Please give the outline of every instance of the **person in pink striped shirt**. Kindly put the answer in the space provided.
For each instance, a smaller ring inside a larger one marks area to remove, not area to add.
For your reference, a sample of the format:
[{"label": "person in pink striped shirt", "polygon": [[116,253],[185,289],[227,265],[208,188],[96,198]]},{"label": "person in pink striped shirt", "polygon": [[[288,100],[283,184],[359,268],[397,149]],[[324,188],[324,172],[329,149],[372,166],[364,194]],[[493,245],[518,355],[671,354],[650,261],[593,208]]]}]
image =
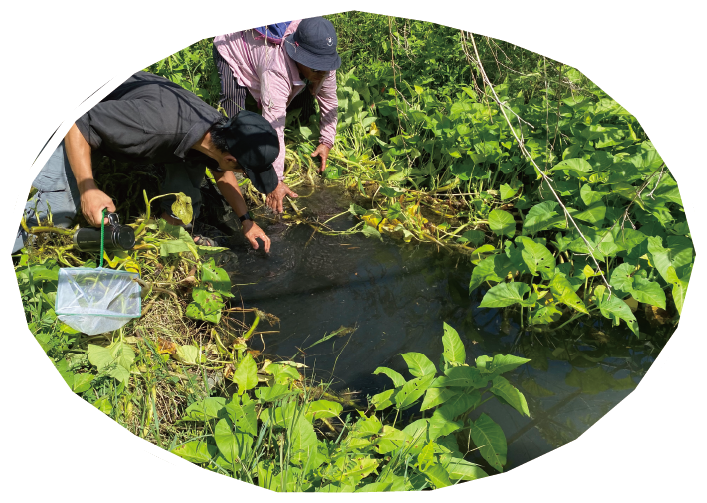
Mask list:
[{"label": "person in pink striped shirt", "polygon": [[274,212],[282,213],[284,196],[298,197],[283,181],[285,153],[284,131],[287,108],[301,92],[309,92],[318,101],[321,114],[319,144],[311,156],[321,158],[320,173],[325,170],[329,151],[334,145],[337,121],[336,71],[342,63],[336,50],[337,39],[335,30],[331,22],[321,17],[316,17],[218,36],[214,40],[214,57],[221,79],[221,103],[229,116],[244,108],[246,88],[260,106],[264,118],[272,125],[278,136],[280,148],[279,154],[273,165],[279,181],[277,187],[267,195],[266,203]]}]

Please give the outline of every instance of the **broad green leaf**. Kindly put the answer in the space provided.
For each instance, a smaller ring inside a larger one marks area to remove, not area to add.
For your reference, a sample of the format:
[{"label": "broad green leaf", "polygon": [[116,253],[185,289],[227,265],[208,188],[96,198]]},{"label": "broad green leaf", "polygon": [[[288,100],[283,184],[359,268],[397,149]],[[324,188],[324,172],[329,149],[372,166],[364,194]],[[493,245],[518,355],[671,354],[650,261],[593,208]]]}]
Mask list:
[{"label": "broad green leaf", "polygon": [[171,452],[193,463],[201,464],[209,462],[212,458],[216,457],[219,451],[216,445],[208,444],[202,440],[194,440],[174,448],[169,452]]},{"label": "broad green leaf", "polygon": [[411,374],[416,377],[421,377],[430,374],[434,375],[436,372],[436,368],[430,359],[422,353],[406,353],[402,355],[408,366]]},{"label": "broad green leaf", "polygon": [[580,192],[580,196],[583,202],[588,206],[601,202],[603,197],[609,193],[608,191],[593,191],[590,184],[584,184],[581,188]]},{"label": "broad green leaf", "polygon": [[305,417],[300,417],[291,428],[288,429],[290,445],[291,460],[298,464],[304,461],[316,451],[317,447],[317,438],[312,425]]},{"label": "broad green leaf", "polygon": [[548,279],[555,267],[555,259],[550,251],[544,245],[540,244],[525,236],[520,236],[516,239],[516,243],[522,243],[522,256],[525,263],[533,276],[537,276],[541,272],[544,278]]},{"label": "broad green leaf", "polygon": [[423,400],[420,411],[425,410],[441,405],[454,396],[460,391],[447,388],[440,388],[436,387],[427,389],[424,400]]},{"label": "broad green leaf", "polygon": [[478,465],[467,461],[462,458],[457,458],[450,455],[443,455],[440,459],[441,464],[445,467],[449,475],[450,480],[454,483],[461,480],[467,481],[470,480],[474,480],[488,476],[488,474]]},{"label": "broad green leaf", "polygon": [[375,375],[382,373],[388,376],[392,380],[395,387],[402,386],[406,382],[403,376],[397,372],[389,368],[385,367],[379,367],[372,373]]},{"label": "broad green leaf", "polygon": [[463,391],[451,397],[439,408],[434,411],[433,417],[439,417],[446,420],[451,421],[475,407],[481,402],[481,393],[477,390],[470,391],[464,390]]},{"label": "broad green leaf", "polygon": [[420,377],[418,377],[405,383],[395,397],[396,408],[403,409],[410,407],[422,396],[429,387],[433,380],[435,375],[434,372]]},{"label": "broad green leaf", "polygon": [[71,382],[71,387],[74,392],[78,394],[86,391],[91,388],[90,382],[94,379],[95,375],[88,373],[82,373],[78,374],[74,374],[74,378],[72,384]]},{"label": "broad green leaf", "polygon": [[242,395],[246,390],[254,388],[258,384],[257,369],[257,365],[250,353],[246,353],[233,374],[232,380],[238,384],[238,394]]},{"label": "broad green leaf", "polygon": [[280,406],[267,408],[261,412],[260,419],[263,423],[267,423],[280,428],[286,428],[291,427],[294,416],[298,414],[295,402],[293,401],[288,401],[287,403]]},{"label": "broad green leaf", "polygon": [[503,471],[503,467],[506,463],[507,449],[507,443],[505,435],[500,426],[483,412],[480,417],[474,422],[470,424],[471,437],[484,459],[493,467],[500,472]]},{"label": "broad green leaf", "polygon": [[628,227],[623,229],[617,225],[612,232],[614,235],[614,242],[629,252],[636,246],[640,244],[648,238],[643,232]]},{"label": "broad green leaf", "polygon": [[486,258],[473,268],[469,289],[470,292],[482,285],[486,281],[490,281],[501,282],[508,274],[512,268],[510,259],[504,254],[500,255],[494,255]]},{"label": "broad green leaf", "polygon": [[281,384],[287,384],[291,381],[300,381],[301,376],[295,367],[278,362],[268,365],[265,371],[273,375],[275,382]]},{"label": "broad green leaf", "polygon": [[222,309],[225,305],[220,294],[215,292],[210,292],[202,287],[197,287],[192,290],[192,295],[194,302],[188,304],[185,315],[191,318],[211,322],[216,324],[220,321]]},{"label": "broad green leaf", "polygon": [[377,238],[382,241],[382,237],[379,231],[375,228],[369,225],[364,225],[360,232],[364,234],[367,237],[373,237]]},{"label": "broad green leaf", "polygon": [[481,375],[480,371],[476,368],[465,366],[458,366],[447,369],[444,376],[437,378],[431,387],[440,387],[444,386],[459,387],[468,387],[479,388],[484,386],[488,383],[488,379]]},{"label": "broad green leaf", "polygon": [[[507,355],[501,354],[496,354],[491,361],[485,363],[485,369],[480,369],[481,372],[493,373],[495,375],[499,375],[510,371],[530,361],[530,359],[508,354]],[[477,368],[479,363],[480,359],[477,359]]]},{"label": "broad green leaf", "polygon": [[175,240],[164,240],[160,242],[160,254],[162,258],[167,257],[172,254],[177,254],[183,252],[189,252],[190,250],[187,244],[183,240],[177,239]]},{"label": "broad green leaf", "polygon": [[688,281],[682,278],[678,278],[674,267],[670,266],[667,270],[667,274],[669,281],[673,285],[672,292],[674,301],[679,314],[681,314],[688,287]]},{"label": "broad green leaf", "polygon": [[517,190],[512,188],[510,185],[506,184],[502,184],[500,187],[500,191],[501,199],[504,200],[512,198],[517,192]]},{"label": "broad green leaf", "polygon": [[419,419],[407,425],[402,431],[412,439],[411,441],[410,448],[407,452],[408,454],[413,456],[417,455],[430,440],[428,433],[429,431],[429,419]]},{"label": "broad green leaf", "polygon": [[255,390],[255,394],[257,398],[263,402],[271,402],[277,400],[286,396],[291,393],[288,386],[275,383],[273,386],[260,387]]},{"label": "broad green leaf", "polygon": [[460,365],[466,362],[466,354],[464,346],[456,330],[445,322],[443,323],[444,333],[442,340],[444,349],[443,354],[444,359],[447,363]]},{"label": "broad green leaf", "polygon": [[544,201],[544,202],[534,205],[529,211],[525,219],[522,231],[523,235],[532,235],[551,227],[565,227],[565,215],[556,210],[558,203],[554,201]]},{"label": "broad green leaf", "polygon": [[583,302],[575,292],[572,286],[565,276],[561,274],[556,274],[550,282],[550,291],[557,302],[560,302],[576,310],[585,314],[589,314]]},{"label": "broad green leaf", "polygon": [[233,431],[231,427],[229,419],[221,419],[216,425],[214,432],[214,439],[222,456],[231,464],[239,464],[250,456],[252,449],[254,438],[252,435]]},{"label": "broad green leaf", "polygon": [[109,368],[107,374],[121,382],[125,382],[129,379],[130,373],[129,369],[135,359],[135,355],[131,347],[127,344],[117,340],[105,348],[88,344],[88,359],[90,363],[96,366],[100,373],[105,367]]},{"label": "broad green leaf", "polygon": [[371,397],[371,404],[378,410],[382,410],[388,407],[393,405],[392,399],[394,395],[398,390],[394,389],[390,389],[375,395]]},{"label": "broad green leaf", "polygon": [[326,418],[336,417],[343,411],[343,406],[339,403],[327,400],[317,400],[310,403],[308,410],[307,408],[306,416],[311,420]]},{"label": "broad green leaf", "polygon": [[487,291],[479,307],[490,308],[498,308],[507,307],[516,304],[520,304],[526,307],[532,306],[537,300],[537,295],[533,292],[528,299],[524,299],[524,295],[532,290],[527,284],[519,282],[512,283],[499,283]]},{"label": "broad green leaf", "polygon": [[360,487],[355,490],[356,493],[373,492],[387,492],[391,490],[394,482],[373,482]]},{"label": "broad green leaf", "polygon": [[213,291],[218,293],[224,297],[234,297],[231,293],[231,282],[227,272],[223,269],[216,266],[213,257],[208,262],[202,265],[202,273],[201,278],[202,284],[213,289]]},{"label": "broad green leaf", "polygon": [[200,361],[204,361],[205,359],[204,355],[201,353],[200,349],[192,345],[186,345],[182,346],[178,346],[174,355],[175,359],[182,363],[189,365],[193,365]]},{"label": "broad green leaf", "polygon": [[511,237],[515,234],[516,228],[516,224],[512,215],[506,211],[498,209],[491,211],[488,218],[489,226],[494,233],[499,236],[503,236],[505,235]]},{"label": "broad green leaf", "polygon": [[612,295],[610,298],[598,300],[598,304],[601,314],[605,317],[612,320],[615,326],[619,324],[619,320],[623,319],[627,324],[634,334],[638,335],[638,326],[635,317],[627,304],[615,295]]},{"label": "broad green leaf", "polygon": [[593,172],[592,166],[586,161],[580,158],[575,158],[571,159],[567,159],[562,161],[553,167],[550,171],[564,171],[575,177],[587,176]]},{"label": "broad green leaf", "polygon": [[380,454],[385,454],[393,451],[403,446],[407,442],[412,442],[412,438],[405,433],[391,426],[386,425],[382,427],[382,431],[377,439],[376,438],[375,445],[376,451]]},{"label": "broad green leaf", "polygon": [[666,298],[665,293],[658,283],[639,276],[635,276],[634,279],[633,289],[630,293],[637,301],[664,309],[666,308]]},{"label": "broad green leaf", "polygon": [[448,418],[443,414],[437,412],[442,409],[438,409],[429,420],[428,435],[430,440],[435,440],[440,437],[444,437],[460,429],[464,425],[460,422],[454,421]]},{"label": "broad green leaf", "polygon": [[555,303],[550,303],[539,308],[533,311],[531,322],[532,325],[544,325],[553,323],[559,320],[563,314],[561,310],[557,307]]},{"label": "broad green leaf", "polygon": [[585,221],[595,226],[601,226],[606,216],[607,210],[606,205],[599,201],[594,203],[583,211],[572,213],[572,217],[577,220]]},{"label": "broad green leaf", "polygon": [[470,230],[463,233],[461,237],[465,240],[470,242],[474,245],[477,246],[481,245],[484,241],[486,236],[484,232],[477,230]]},{"label": "broad green leaf", "polygon": [[230,419],[236,426],[237,431],[252,435],[257,435],[257,417],[255,409],[255,401],[251,400],[247,395],[243,395],[242,399],[238,396],[233,396],[229,402],[225,404],[225,409]]},{"label": "broad green leaf", "polygon": [[530,415],[526,399],[522,393],[516,388],[505,378],[499,375],[494,378],[492,382],[493,384],[490,390],[492,393],[502,398],[519,412],[529,417]]},{"label": "broad green leaf", "polygon": [[427,467],[423,472],[426,478],[430,481],[434,488],[438,489],[444,487],[452,485],[447,471],[444,466],[438,463],[434,463]]},{"label": "broad green leaf", "polygon": [[105,414],[109,416],[112,411],[112,406],[109,395],[104,395],[96,400],[92,405]]},{"label": "broad green leaf", "polygon": [[627,294],[631,293],[633,286],[633,279],[632,275],[636,268],[635,266],[629,263],[624,263],[613,269],[609,282],[611,287]]},{"label": "broad green leaf", "polygon": [[180,421],[206,421],[212,419],[218,418],[221,410],[224,409],[226,399],[221,397],[208,397],[203,400],[191,404],[186,410]]},{"label": "broad green leaf", "polygon": [[692,263],[694,250],[690,245],[689,240],[675,243],[675,246],[671,246],[664,248],[660,237],[648,237],[648,251],[652,259],[651,264],[655,267],[666,282],[669,282],[668,275],[668,268],[671,266],[680,274],[681,269]]}]

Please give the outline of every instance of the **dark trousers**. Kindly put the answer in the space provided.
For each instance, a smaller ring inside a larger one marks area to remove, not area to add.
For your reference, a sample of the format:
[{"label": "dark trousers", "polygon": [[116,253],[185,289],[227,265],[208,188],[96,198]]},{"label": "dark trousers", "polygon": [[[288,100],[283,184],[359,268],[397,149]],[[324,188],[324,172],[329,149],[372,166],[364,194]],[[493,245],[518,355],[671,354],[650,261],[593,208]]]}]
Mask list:
[{"label": "dark trousers", "polygon": [[[239,84],[232,71],[229,65],[223,58],[214,45],[213,50],[213,58],[220,77],[221,87],[220,100],[218,104],[224,109],[228,117],[232,117],[240,111],[246,109],[246,94],[247,88]],[[307,89],[303,89],[291,102],[286,110],[288,112],[300,109],[299,119],[303,123],[308,122],[310,116],[314,115],[314,98]]]}]

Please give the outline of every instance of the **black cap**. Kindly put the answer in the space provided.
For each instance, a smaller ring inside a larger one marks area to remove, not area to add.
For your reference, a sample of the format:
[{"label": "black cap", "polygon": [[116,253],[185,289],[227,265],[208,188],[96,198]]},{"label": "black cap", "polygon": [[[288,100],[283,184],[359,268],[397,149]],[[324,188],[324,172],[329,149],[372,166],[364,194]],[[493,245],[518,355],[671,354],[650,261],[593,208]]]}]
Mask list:
[{"label": "black cap", "polygon": [[330,71],[338,69],[341,64],[341,59],[336,50],[337,44],[337,36],[333,25],[330,21],[320,17],[316,17],[302,20],[294,33],[285,39],[285,49],[291,59],[311,69],[321,71]]},{"label": "black cap", "polygon": [[262,193],[271,193],[279,183],[278,178],[272,164],[279,155],[279,143],[277,135],[270,123],[260,115],[243,109],[219,128],[227,129],[226,142],[228,152],[235,157],[239,164],[244,170],[246,175],[251,181],[256,189]]}]

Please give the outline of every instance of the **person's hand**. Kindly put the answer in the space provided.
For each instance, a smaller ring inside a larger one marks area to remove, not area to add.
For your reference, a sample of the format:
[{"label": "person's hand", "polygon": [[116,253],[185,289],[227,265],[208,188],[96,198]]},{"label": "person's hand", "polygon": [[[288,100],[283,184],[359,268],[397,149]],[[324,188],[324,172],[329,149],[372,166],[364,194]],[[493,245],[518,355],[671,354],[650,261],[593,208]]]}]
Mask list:
[{"label": "person's hand", "polygon": [[317,148],[311,155],[311,157],[315,157],[320,156],[321,160],[321,165],[319,171],[320,174],[325,170],[326,166],[326,162],[329,154],[330,149],[331,148],[324,144],[320,144]]},{"label": "person's hand", "polygon": [[299,196],[290,189],[287,185],[280,181],[275,189],[267,195],[266,200],[266,205],[270,208],[277,213],[283,213],[283,200],[286,195],[295,198]]},{"label": "person's hand", "polygon": [[258,249],[259,245],[256,238],[260,238],[263,242],[265,247],[265,252],[268,253],[270,248],[270,240],[264,232],[256,223],[251,220],[247,220],[243,222],[243,229],[244,235],[252,245],[253,249]]},{"label": "person's hand", "polygon": [[[105,207],[108,213],[115,212],[115,206],[111,198],[106,194],[97,188],[90,188],[92,189],[85,190],[81,196],[81,209],[84,216],[90,225],[100,228],[102,211]],[[104,223],[108,223],[107,218],[104,218]]]}]

